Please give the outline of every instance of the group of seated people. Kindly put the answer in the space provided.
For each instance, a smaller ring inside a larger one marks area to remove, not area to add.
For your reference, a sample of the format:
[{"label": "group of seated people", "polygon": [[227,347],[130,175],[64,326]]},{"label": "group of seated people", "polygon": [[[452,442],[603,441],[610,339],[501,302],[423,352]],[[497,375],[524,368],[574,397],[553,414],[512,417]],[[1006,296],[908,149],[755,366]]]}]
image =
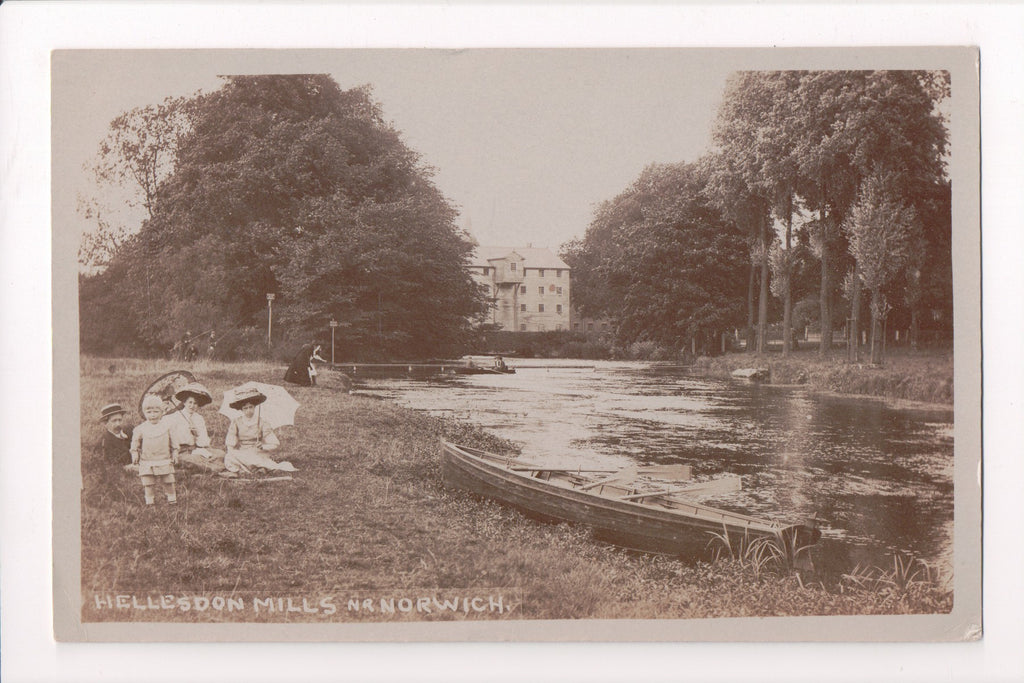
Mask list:
[{"label": "group of seated people", "polygon": [[244,388],[236,391],[229,407],[242,413],[231,419],[225,437],[224,450],[213,448],[206,424],[199,410],[213,401],[210,392],[199,382],[191,382],[174,393],[177,407],[167,412],[164,398],[149,393],[142,400],[142,410],[146,420],[133,429],[125,424],[126,409],[114,402],[102,408],[99,420],[106,426],[101,442],[102,453],[108,460],[121,463],[128,469],[137,470],[143,484],[147,505],[153,505],[158,484],[166,494],[168,503],[176,503],[174,467],[180,464],[197,471],[213,473],[226,478],[234,478],[244,474],[259,474],[269,471],[295,471],[295,467],[288,461],[277,462],[267,454],[280,448],[280,442],[271,425],[260,417],[258,406],[268,398],[256,388]]}]

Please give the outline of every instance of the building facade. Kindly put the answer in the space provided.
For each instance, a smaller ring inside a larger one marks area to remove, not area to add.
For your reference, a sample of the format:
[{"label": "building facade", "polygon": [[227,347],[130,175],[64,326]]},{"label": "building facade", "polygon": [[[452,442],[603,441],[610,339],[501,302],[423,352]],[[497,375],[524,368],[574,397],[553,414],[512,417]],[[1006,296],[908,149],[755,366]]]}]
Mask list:
[{"label": "building facade", "polygon": [[473,279],[487,288],[491,304],[489,321],[508,331],[533,332],[563,330],[571,330],[571,275],[569,266],[548,249],[528,247],[476,247],[469,266]]}]

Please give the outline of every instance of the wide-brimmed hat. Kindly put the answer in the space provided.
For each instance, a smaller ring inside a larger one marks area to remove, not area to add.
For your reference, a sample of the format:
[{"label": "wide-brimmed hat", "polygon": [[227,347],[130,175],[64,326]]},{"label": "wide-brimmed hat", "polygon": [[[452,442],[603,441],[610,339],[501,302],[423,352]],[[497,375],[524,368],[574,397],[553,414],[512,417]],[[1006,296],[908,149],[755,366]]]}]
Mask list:
[{"label": "wide-brimmed hat", "polygon": [[234,400],[229,405],[232,409],[239,410],[246,404],[258,405],[266,401],[267,397],[257,389],[251,388],[236,392]]},{"label": "wide-brimmed hat", "polygon": [[174,394],[174,398],[182,403],[191,396],[195,399],[199,407],[212,403],[213,399],[208,390],[201,384],[197,382],[191,382],[179,390]]},{"label": "wide-brimmed hat", "polygon": [[114,415],[121,414],[125,414],[127,411],[118,403],[112,403],[103,407],[98,421],[104,422]]}]

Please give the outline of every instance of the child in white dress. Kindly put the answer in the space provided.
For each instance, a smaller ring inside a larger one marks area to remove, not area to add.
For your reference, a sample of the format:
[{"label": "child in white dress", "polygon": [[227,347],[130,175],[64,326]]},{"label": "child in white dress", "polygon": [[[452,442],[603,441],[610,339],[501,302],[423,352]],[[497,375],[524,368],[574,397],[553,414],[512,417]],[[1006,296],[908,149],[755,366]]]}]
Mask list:
[{"label": "child in white dress", "polygon": [[164,420],[164,401],[158,396],[149,393],[143,398],[142,407],[146,420],[133,430],[130,450],[132,463],[139,465],[139,474],[143,484],[146,505],[155,504],[155,490],[158,483],[165,493],[169,504],[177,503],[175,486],[174,467],[178,459],[178,445],[172,436],[169,423]]}]

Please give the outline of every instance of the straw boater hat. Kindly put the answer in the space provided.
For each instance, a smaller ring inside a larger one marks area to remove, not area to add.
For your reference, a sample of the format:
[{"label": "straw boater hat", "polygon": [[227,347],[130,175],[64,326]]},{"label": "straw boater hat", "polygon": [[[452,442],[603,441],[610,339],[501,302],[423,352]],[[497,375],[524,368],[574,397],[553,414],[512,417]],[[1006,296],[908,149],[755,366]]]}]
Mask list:
[{"label": "straw boater hat", "polygon": [[103,422],[107,421],[111,417],[118,414],[125,414],[127,411],[118,403],[112,403],[105,406],[101,409],[101,413],[99,421]]},{"label": "straw boater hat", "polygon": [[228,405],[233,409],[240,410],[243,405],[247,404],[258,405],[266,401],[267,397],[255,388],[250,388],[239,391],[235,395],[235,399]]},{"label": "straw boater hat", "polygon": [[184,403],[190,396],[195,398],[198,406],[201,407],[211,403],[213,400],[211,395],[207,389],[201,384],[197,382],[191,382],[175,393],[174,398],[178,401]]}]

